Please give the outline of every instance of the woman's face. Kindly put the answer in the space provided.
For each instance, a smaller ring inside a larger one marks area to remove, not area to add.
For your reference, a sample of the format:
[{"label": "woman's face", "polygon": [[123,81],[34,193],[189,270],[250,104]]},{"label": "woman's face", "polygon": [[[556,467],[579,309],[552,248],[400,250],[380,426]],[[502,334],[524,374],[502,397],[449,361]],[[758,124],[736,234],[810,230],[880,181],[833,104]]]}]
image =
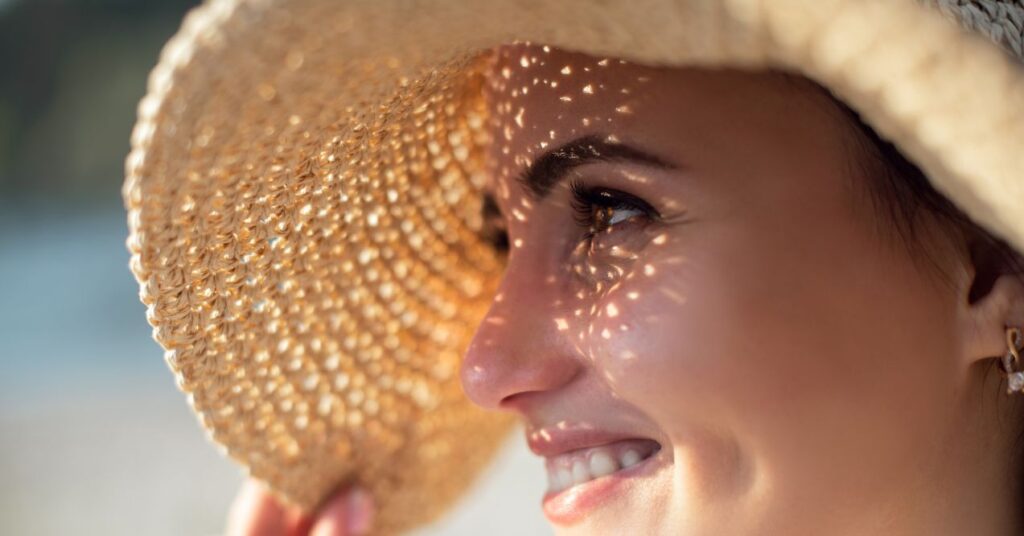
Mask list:
[{"label": "woman's face", "polygon": [[525,422],[530,447],[545,459],[550,485],[543,508],[559,534],[795,534],[813,527],[851,525],[871,511],[883,520],[914,485],[952,472],[949,462],[969,413],[959,394],[965,384],[956,314],[959,294],[923,275],[908,255],[879,238],[851,183],[853,153],[844,121],[822,94],[778,74],[647,67],[518,44],[500,49],[488,89],[495,117],[490,159],[494,179],[489,189],[510,242],[507,269],[494,302],[468,350],[461,373],[466,392],[479,406],[517,412]]}]

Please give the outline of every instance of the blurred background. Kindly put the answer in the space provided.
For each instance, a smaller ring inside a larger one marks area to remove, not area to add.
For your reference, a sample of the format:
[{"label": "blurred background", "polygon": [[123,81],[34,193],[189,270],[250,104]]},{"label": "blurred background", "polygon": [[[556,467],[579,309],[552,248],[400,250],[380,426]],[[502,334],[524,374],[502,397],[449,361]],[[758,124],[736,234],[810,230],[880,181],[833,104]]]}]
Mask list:
[{"label": "blurred background", "polygon": [[[198,2],[175,0],[0,0],[0,534],[86,534],[219,535],[227,509],[243,477],[240,469],[209,445],[150,335],[124,244],[127,231],[119,190],[137,101],[144,95],[146,75],[156,61],[162,44],[175,32],[185,12]],[[470,495],[446,518],[419,534],[549,534],[539,507],[545,481],[541,461],[527,451],[521,430],[515,432],[502,454]]]}]

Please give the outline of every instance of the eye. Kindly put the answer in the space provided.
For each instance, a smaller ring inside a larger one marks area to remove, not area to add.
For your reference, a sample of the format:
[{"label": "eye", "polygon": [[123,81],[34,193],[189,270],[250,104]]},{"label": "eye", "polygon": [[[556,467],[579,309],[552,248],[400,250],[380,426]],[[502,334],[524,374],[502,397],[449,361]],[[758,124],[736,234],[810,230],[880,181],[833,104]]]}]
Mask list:
[{"label": "eye", "polygon": [[658,212],[647,202],[631,194],[614,189],[599,187],[589,187],[577,181],[573,181],[570,186],[573,198],[572,203],[576,219],[580,226],[587,229],[587,239],[600,232],[607,232],[620,223],[646,219],[651,220],[659,218]]},{"label": "eye", "polygon": [[504,219],[496,202],[491,195],[485,194],[483,201],[482,212],[483,221],[484,225],[481,234],[484,241],[490,244],[496,250],[500,253],[507,253],[509,249],[509,241]]}]

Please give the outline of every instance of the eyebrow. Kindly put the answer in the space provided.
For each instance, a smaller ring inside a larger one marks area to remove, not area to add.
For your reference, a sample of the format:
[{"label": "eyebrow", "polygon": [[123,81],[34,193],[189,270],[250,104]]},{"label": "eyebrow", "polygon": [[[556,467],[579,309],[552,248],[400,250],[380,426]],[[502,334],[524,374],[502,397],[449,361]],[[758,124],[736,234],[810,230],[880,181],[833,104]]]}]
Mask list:
[{"label": "eyebrow", "polygon": [[553,187],[575,168],[596,162],[623,161],[664,169],[675,169],[679,167],[662,158],[626,144],[608,141],[608,136],[588,135],[576,139],[544,153],[519,174],[518,180],[535,199],[539,200],[549,194]]}]

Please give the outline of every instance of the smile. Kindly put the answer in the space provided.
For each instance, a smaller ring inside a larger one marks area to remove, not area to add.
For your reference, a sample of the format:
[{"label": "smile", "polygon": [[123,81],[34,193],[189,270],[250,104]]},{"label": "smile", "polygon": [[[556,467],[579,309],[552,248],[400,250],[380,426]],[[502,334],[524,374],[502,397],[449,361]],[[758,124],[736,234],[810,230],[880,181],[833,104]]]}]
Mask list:
[{"label": "smile", "polygon": [[589,427],[568,427],[545,428],[528,434],[528,442],[535,453],[544,457],[548,481],[548,489],[543,498],[543,511],[551,522],[562,525],[572,524],[582,519],[589,512],[624,492],[643,478],[656,472],[670,461],[669,453],[662,452],[661,444],[654,440],[597,430]]},{"label": "smile", "polygon": [[629,439],[595,447],[579,449],[545,459],[548,478],[548,494],[555,494],[598,478],[613,474],[636,465],[647,459],[660,449],[660,445],[655,441],[646,439]]}]

